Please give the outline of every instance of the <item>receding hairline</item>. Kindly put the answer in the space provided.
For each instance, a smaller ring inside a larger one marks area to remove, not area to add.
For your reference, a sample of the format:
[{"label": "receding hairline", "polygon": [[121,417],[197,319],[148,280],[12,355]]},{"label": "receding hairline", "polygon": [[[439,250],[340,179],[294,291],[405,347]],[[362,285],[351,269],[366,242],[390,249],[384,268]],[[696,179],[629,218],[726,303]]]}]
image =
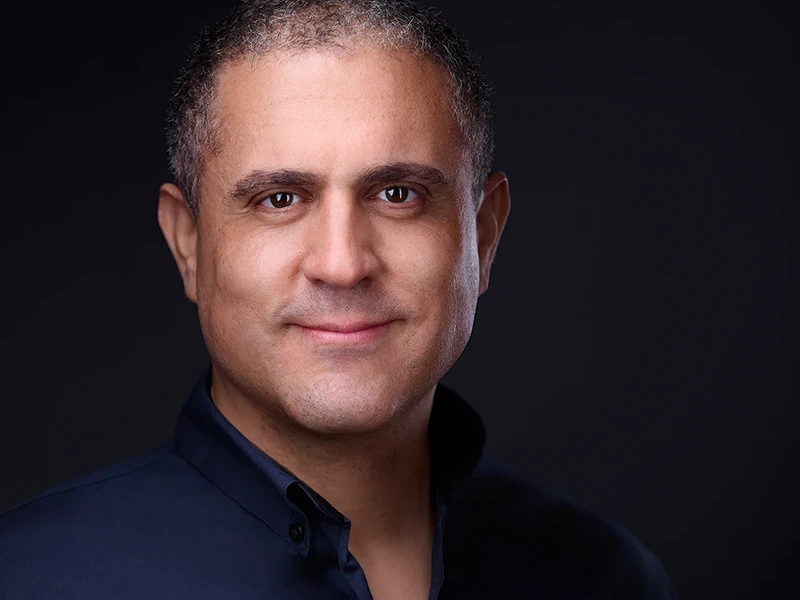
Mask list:
[{"label": "receding hairline", "polygon": [[454,84],[445,67],[432,56],[418,52],[414,52],[412,47],[396,47],[390,49],[364,41],[345,46],[339,45],[321,45],[313,47],[294,48],[290,47],[272,50],[268,52],[258,54],[252,53],[238,55],[224,60],[217,65],[212,76],[206,108],[213,141],[201,150],[201,162],[208,156],[216,156],[222,151],[224,142],[224,115],[219,111],[218,94],[222,77],[231,70],[250,62],[255,68],[255,63],[272,61],[285,62],[302,55],[311,53],[330,54],[339,59],[344,59],[360,51],[373,51],[383,54],[387,57],[399,59],[405,55],[431,66],[437,73],[442,84],[439,95],[449,110],[449,114],[463,151],[469,156],[471,152],[469,141],[456,114],[456,102]]}]

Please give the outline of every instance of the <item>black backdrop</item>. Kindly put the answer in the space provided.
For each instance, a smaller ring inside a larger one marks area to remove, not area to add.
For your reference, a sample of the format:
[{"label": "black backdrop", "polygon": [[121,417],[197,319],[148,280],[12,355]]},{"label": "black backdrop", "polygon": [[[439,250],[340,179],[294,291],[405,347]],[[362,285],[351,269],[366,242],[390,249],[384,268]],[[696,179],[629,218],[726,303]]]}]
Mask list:
[{"label": "black backdrop", "polygon": [[[790,556],[798,531],[798,450],[789,353],[789,202],[796,199],[790,152],[797,139],[791,49],[795,28],[788,13],[762,4],[756,13],[672,5],[598,7],[603,3],[534,2],[524,10],[509,0],[474,5],[450,0],[436,5],[474,43],[496,92],[497,132],[496,166],[509,173],[513,209],[494,267],[490,290],[481,300],[471,345],[445,380],[478,407],[489,427],[488,450],[523,474],[628,527],[662,559],[683,598],[779,598],[797,573],[797,561]],[[180,279],[156,223],[157,187],[167,176],[162,120],[172,80],[194,33],[223,14],[231,2],[162,0],[108,5],[17,3],[3,10],[3,141],[2,145],[3,371],[0,404],[0,509],[5,509],[64,478],[136,453],[168,437],[177,412],[206,359],[194,308],[183,296]]]}]

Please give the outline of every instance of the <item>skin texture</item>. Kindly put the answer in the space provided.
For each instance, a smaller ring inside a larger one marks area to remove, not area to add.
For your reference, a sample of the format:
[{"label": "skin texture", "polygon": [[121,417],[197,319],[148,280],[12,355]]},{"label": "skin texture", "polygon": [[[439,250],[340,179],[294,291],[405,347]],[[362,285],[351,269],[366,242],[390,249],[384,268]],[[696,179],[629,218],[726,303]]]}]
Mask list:
[{"label": "skin texture", "polygon": [[[200,182],[199,216],[195,222],[178,187],[165,183],[160,190],[159,221],[182,276],[187,297],[197,304],[201,327],[212,363],[212,399],[230,421],[275,460],[311,485],[352,521],[350,549],[364,567],[374,597],[427,597],[433,518],[430,501],[430,470],[426,434],[434,388],[468,343],[479,295],[487,288],[492,260],[509,211],[508,185],[503,173],[490,174],[479,206],[470,194],[471,165],[451,115],[445,74],[428,59],[364,46],[346,50],[274,54],[225,65],[218,78],[215,111],[223,130],[221,152],[206,159]],[[387,323],[365,339],[312,331],[361,323]]]}]

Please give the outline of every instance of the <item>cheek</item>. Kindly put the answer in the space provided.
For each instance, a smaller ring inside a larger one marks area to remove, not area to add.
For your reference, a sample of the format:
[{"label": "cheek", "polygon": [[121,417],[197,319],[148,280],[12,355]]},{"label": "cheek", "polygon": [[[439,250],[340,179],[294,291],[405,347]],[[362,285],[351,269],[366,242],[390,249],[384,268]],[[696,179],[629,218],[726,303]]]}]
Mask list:
[{"label": "cheek", "polygon": [[273,285],[281,270],[285,268],[290,258],[285,249],[296,246],[286,236],[274,231],[267,233],[256,228],[231,228],[230,232],[218,238],[214,248],[210,250],[207,259],[208,268],[206,273],[209,285],[213,291],[245,303],[259,297],[263,303],[266,291]]},{"label": "cheek", "polygon": [[202,326],[212,338],[219,340],[227,336],[238,337],[254,334],[261,330],[250,326],[270,312],[266,309],[275,295],[269,293],[280,267],[272,247],[263,240],[240,234],[232,236],[220,237],[204,247],[205,255],[198,258],[198,310]]},{"label": "cheek", "polygon": [[472,332],[477,301],[479,280],[477,252],[468,228],[454,219],[445,227],[437,227],[420,232],[416,240],[416,245],[406,264],[408,281],[412,281],[417,320],[407,348],[415,347],[418,351],[412,358],[412,365],[423,371],[427,370],[435,375],[434,379],[438,380],[451,368],[466,347]]},{"label": "cheek", "polygon": [[414,235],[398,242],[398,247],[403,248],[403,268],[424,313],[438,321],[440,326],[450,328],[458,324],[453,322],[468,319],[471,325],[479,282],[478,256],[469,225],[461,221],[451,220],[447,224],[418,228]]}]

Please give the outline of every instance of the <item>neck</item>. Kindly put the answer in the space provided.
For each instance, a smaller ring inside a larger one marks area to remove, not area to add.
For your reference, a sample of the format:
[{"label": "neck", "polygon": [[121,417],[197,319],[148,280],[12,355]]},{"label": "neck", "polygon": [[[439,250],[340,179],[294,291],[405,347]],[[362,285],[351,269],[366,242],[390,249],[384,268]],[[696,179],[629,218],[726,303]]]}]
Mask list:
[{"label": "neck", "polygon": [[341,434],[323,434],[307,430],[275,414],[265,400],[248,398],[215,371],[212,376],[211,396],[218,409],[242,434],[282,467],[303,481],[351,521],[350,548],[354,555],[372,553],[374,549],[387,546],[426,544],[432,542],[435,514],[431,491],[431,464],[428,443],[428,426],[435,387],[404,413],[378,431]]}]

